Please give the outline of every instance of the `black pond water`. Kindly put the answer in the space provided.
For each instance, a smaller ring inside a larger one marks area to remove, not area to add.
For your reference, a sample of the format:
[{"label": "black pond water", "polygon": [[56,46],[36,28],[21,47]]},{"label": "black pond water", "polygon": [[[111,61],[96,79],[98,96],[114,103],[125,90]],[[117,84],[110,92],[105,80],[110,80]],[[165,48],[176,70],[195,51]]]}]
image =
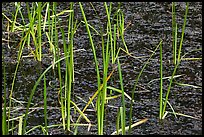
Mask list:
[{"label": "black pond water", "polygon": [[[144,135],[153,134],[173,134],[198,135],[202,134],[202,88],[186,87],[174,84],[171,90],[169,100],[171,104],[176,112],[192,116],[199,119],[193,119],[188,117],[180,116],[176,118],[169,113],[162,123],[159,123],[158,117],[159,111],[159,80],[150,81],[159,77],[159,49],[144,71],[139,81],[139,85],[135,92],[133,115],[133,123],[148,117],[148,121],[136,127],[134,127],[131,134],[140,134]],[[172,56],[172,48],[171,27],[172,23],[171,8],[171,3],[143,2],[130,2],[121,4],[121,9],[124,13],[125,17],[125,26],[129,25],[125,31],[125,40],[130,52],[135,56],[149,56],[161,39],[163,40],[163,59],[164,76],[169,76],[173,73]],[[75,77],[72,100],[77,103],[80,109],[84,109],[85,103],[77,97],[80,97],[87,102],[97,89],[96,72],[95,72],[93,56],[86,29],[84,25],[80,25],[75,35],[74,44],[75,51],[74,56]],[[32,88],[41,73],[51,64],[52,58],[47,54],[49,45],[45,45],[43,50],[44,54],[41,64],[34,60],[34,58],[22,58],[17,75],[13,94],[13,98],[19,101],[23,101],[27,102]],[[202,2],[189,3],[189,10],[182,50],[182,54],[192,50],[202,48]],[[6,30],[6,26],[7,22],[6,18],[2,18],[2,48],[4,52],[6,68],[6,89],[9,93],[17,61],[18,50],[17,45],[20,40],[17,33],[9,33],[11,42],[7,43],[8,34]],[[61,124],[61,117],[60,106],[57,95],[59,84],[57,77],[57,69],[55,74],[52,70],[47,75],[47,83],[48,120],[48,125]],[[202,60],[190,61],[182,61],[175,75],[183,75],[175,80],[179,82],[202,87]],[[135,59],[126,55],[121,52],[121,58],[124,87],[127,94],[131,95],[131,91],[133,87],[135,79],[145,62],[148,58]],[[88,3],[83,3],[86,16],[89,23],[99,31],[99,25],[105,25],[107,20],[103,3],[92,3],[100,17],[96,16],[92,6]],[[115,126],[116,121],[117,107],[121,106],[121,98],[108,101],[106,108],[105,119],[104,134],[110,134],[116,130]],[[38,125],[44,125],[44,118],[43,109],[36,109],[29,115],[28,124],[28,128]],[[181,31],[185,9],[185,3],[176,3],[176,9],[179,37],[181,36]],[[33,105],[43,108],[43,82],[38,87],[32,101]],[[2,3],[2,12],[12,19],[11,13],[15,11],[14,3]],[[79,127],[78,134],[97,134],[97,129],[94,125],[88,132],[86,127]],[[25,112],[26,103],[16,103],[18,110],[11,115],[17,116]],[[117,70],[108,84],[119,88],[119,80]],[[67,134],[61,127],[49,128],[49,134]],[[78,3],[75,3],[75,17],[79,22],[83,20]],[[99,62],[101,62],[101,56],[100,39],[94,36],[94,41],[97,46],[97,55],[99,58]],[[93,111],[85,111],[88,117],[96,126],[96,113]],[[58,3],[57,10],[59,12],[65,9],[69,9],[69,3]],[[188,57],[202,58],[201,50],[189,54]],[[43,134],[41,129],[38,128],[28,134]],[[164,80],[164,90],[166,93],[169,82],[168,80]],[[27,56],[30,52],[26,46],[23,52],[23,56]],[[73,109],[71,109],[72,117],[75,121],[79,114],[75,114]],[[117,10],[118,3],[113,3],[113,12]],[[24,15],[26,15],[26,8],[24,2],[22,10]],[[130,106],[130,101],[126,98],[126,105]],[[21,23],[20,14],[16,20]],[[129,114],[129,110],[127,106],[127,117]],[[63,68],[61,73],[64,74]],[[2,96],[3,94],[3,86],[2,88]],[[15,124],[19,124],[17,120]],[[170,110],[169,105],[167,110]],[[18,134],[16,129],[15,134]]]}]

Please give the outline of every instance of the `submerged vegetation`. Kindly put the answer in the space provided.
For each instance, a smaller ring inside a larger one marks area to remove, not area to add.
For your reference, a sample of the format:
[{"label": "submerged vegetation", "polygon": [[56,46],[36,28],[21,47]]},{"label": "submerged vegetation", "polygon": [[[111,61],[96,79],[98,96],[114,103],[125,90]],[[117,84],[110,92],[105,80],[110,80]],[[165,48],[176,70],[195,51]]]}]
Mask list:
[{"label": "submerged vegetation", "polygon": [[[175,74],[183,60],[200,60],[203,58],[186,58],[186,55],[202,49],[197,49],[184,53],[182,49],[188,16],[189,3],[187,1],[179,47],[177,47],[178,34],[178,24],[176,21],[176,12],[175,3],[172,1],[172,48],[172,61],[174,65],[174,69],[170,77],[163,77],[163,54],[162,49],[164,39],[160,39],[153,48],[154,48],[148,56],[136,56],[129,49],[125,37],[125,31],[129,26],[125,21],[125,15],[121,7],[121,3],[118,3],[118,7],[113,7],[112,2],[108,3],[104,2],[103,6],[105,13],[105,22],[102,26],[99,22],[97,29],[89,23],[83,4],[79,2],[77,3],[70,2],[67,9],[57,12],[58,3],[42,2],[27,2],[22,4],[21,2],[15,2],[15,11],[12,15],[12,17],[8,17],[6,13],[2,13],[2,20],[7,20],[7,33],[18,33],[21,38],[18,44],[18,55],[12,82],[11,87],[7,87],[5,63],[4,55],[5,51],[3,49],[2,58],[3,89],[2,94],[3,103],[2,110],[2,135],[14,134],[25,135],[30,133],[37,128],[41,129],[42,133],[46,135],[50,135],[50,129],[54,127],[60,127],[69,134],[79,134],[78,128],[83,127],[87,127],[88,132],[96,124],[98,135],[105,135],[104,126],[105,128],[106,107],[110,101],[114,100],[121,99],[121,103],[116,112],[115,119],[115,131],[111,134],[131,134],[133,128],[148,121],[148,117],[135,121],[132,117],[136,117],[133,111],[136,99],[135,92],[139,86],[138,83],[144,71],[153,58],[160,59],[160,82],[160,89],[158,105],[158,119],[162,121],[169,114],[173,114],[176,120],[178,115],[199,120],[199,118],[174,111],[174,107],[170,102],[169,96],[173,84],[183,86],[190,86],[196,88],[202,88],[194,85],[179,83],[174,82],[176,78],[180,76]],[[83,26],[86,31],[84,32],[89,39],[89,43],[93,57],[93,61],[95,66],[95,73],[97,84],[97,88],[93,94],[88,100],[84,101],[84,105],[80,106],[74,97],[74,88],[76,70],[75,69],[75,51],[84,49],[75,49],[74,38],[79,26]],[[29,99],[25,102],[19,101],[13,97],[17,75],[24,53],[25,48],[30,52],[27,58],[33,58],[37,61],[43,64],[43,58],[49,57],[52,61],[43,72],[40,72],[39,76],[29,93]],[[48,107],[47,97],[48,81],[50,72],[53,73],[59,84],[56,95],[60,106],[61,124],[57,125],[50,125],[48,121]],[[124,55],[129,58],[137,59],[140,58],[148,59],[143,64],[142,68],[135,77],[134,86],[130,92],[126,91],[124,86],[123,65],[121,59]],[[43,125],[28,126],[28,121],[30,114],[34,111],[33,98],[38,94],[37,90],[39,86],[43,87],[43,110],[44,114]],[[17,116],[11,113],[18,110],[13,110],[17,103],[26,104],[26,110],[21,113]],[[91,105],[94,110],[97,122],[92,121],[86,111]],[[167,91],[164,97],[164,79],[170,79]],[[82,19],[78,20],[74,6],[79,6]],[[90,3],[96,16],[100,19],[100,16],[92,3]],[[42,52],[45,45],[49,52],[49,55]],[[109,84],[118,80],[119,86]],[[23,11],[22,5],[26,7],[27,14]],[[156,57],[158,49],[160,49],[160,56]],[[59,42],[62,39],[63,46],[61,48]],[[21,23],[16,19],[21,17]],[[166,110],[168,106],[173,111]],[[78,118],[71,118],[74,114]],[[98,52],[100,48],[102,52]],[[61,66],[65,65],[65,69]],[[8,34],[8,41],[10,40]],[[65,72],[61,73],[63,69]],[[96,37],[99,39],[97,42]],[[98,46],[98,41],[100,42]],[[73,108],[74,112],[72,113]]]}]

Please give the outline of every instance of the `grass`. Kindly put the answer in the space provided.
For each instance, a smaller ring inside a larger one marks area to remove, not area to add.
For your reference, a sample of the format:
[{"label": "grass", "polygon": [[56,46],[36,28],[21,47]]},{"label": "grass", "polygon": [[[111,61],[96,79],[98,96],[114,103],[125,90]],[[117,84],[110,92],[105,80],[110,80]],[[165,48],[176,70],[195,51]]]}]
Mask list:
[{"label": "grass", "polygon": [[122,76],[121,67],[119,59],[118,60],[118,69],[120,81],[121,90],[122,92],[122,97],[121,101],[122,103],[122,107],[120,107],[121,122],[122,131],[122,135],[123,135],[127,134],[125,132],[126,118],[126,113],[125,98],[124,91],[123,80]]},{"label": "grass", "polygon": [[[173,32],[173,61],[175,65],[170,81],[167,92],[165,96],[165,100],[163,104],[163,98],[162,100],[163,94],[162,90],[163,88],[163,84],[162,79],[163,81],[162,66],[162,45],[160,48],[160,106],[159,119],[164,119],[166,115],[166,107],[169,97],[170,92],[174,78],[175,75],[178,67],[180,65],[181,59],[181,51],[183,43],[184,34],[186,23],[187,16],[188,12],[188,8],[189,4],[187,1],[186,5],[186,9],[184,17],[184,21],[182,29],[182,33],[180,41],[180,45],[178,51],[178,55],[176,54],[177,46],[177,24],[175,18],[176,18],[175,13],[175,4],[173,1],[172,6],[172,22],[173,20],[172,26]],[[175,111],[172,108],[173,112]],[[177,59],[176,57],[177,55]]]},{"label": "grass", "polygon": [[[118,3],[118,7],[114,7],[112,2],[108,3],[104,2],[105,23],[105,27],[99,25],[96,29],[87,18],[86,12],[81,2],[76,3],[70,2],[70,5],[64,10],[58,11],[58,3],[54,2],[53,3],[47,2],[26,3],[27,17],[22,11],[21,2],[15,2],[15,11],[12,15],[12,20],[3,13],[3,18],[8,20],[8,32],[20,32],[21,38],[18,44],[19,49],[18,51],[17,62],[13,76],[11,87],[7,86],[6,73],[4,58],[5,51],[3,51],[2,59],[3,59],[3,92],[2,132],[3,135],[14,134],[23,135],[27,135],[39,128],[44,135],[50,135],[52,128],[58,127],[70,134],[79,134],[78,127],[82,126],[87,128],[88,132],[93,125],[97,127],[98,136],[107,133],[104,130],[107,112],[106,111],[108,104],[112,101],[121,99],[121,104],[117,108],[115,131],[111,135],[118,134],[131,134],[132,128],[144,123],[149,119],[145,118],[137,121],[133,120],[134,115],[133,111],[135,103],[135,92],[141,77],[146,67],[156,55],[156,51],[160,48],[160,78],[151,80],[148,84],[156,80],[160,80],[159,113],[159,119],[164,119],[167,114],[172,114],[195,119],[199,118],[176,112],[170,102],[169,95],[173,83],[182,86],[200,89],[200,86],[180,82],[174,79],[184,75],[175,75],[182,61],[191,61],[200,60],[203,58],[188,58],[186,56],[202,49],[196,49],[182,55],[182,45],[183,45],[188,9],[188,4],[187,2],[179,47],[177,47],[178,33],[179,28],[176,22],[176,12],[175,3],[172,3],[172,22],[173,52],[172,52],[174,68],[172,75],[169,77],[163,77],[163,55],[162,46],[163,41],[162,39],[149,56],[135,57],[129,50],[125,40],[125,31],[129,25],[125,20],[125,15],[121,7],[121,3]],[[86,28],[86,32],[88,36],[93,57],[93,62],[95,66],[95,70],[97,83],[97,87],[87,101],[81,97],[76,95],[74,100],[74,78],[76,73],[74,63],[75,51],[81,49],[76,49],[74,39],[79,26]],[[40,75],[36,81],[29,94],[28,102],[19,101],[12,96],[15,91],[15,86],[24,49],[28,48],[31,53],[38,62],[42,62],[46,55],[42,53],[42,46],[48,46],[52,61],[49,65]],[[59,108],[61,115],[61,119],[58,124],[50,125],[48,110],[48,87],[51,86],[47,84],[50,80],[48,76],[52,70],[53,75],[59,82],[57,94],[53,96],[58,96]],[[150,57],[143,64],[142,68],[139,73],[135,78],[134,86],[130,93],[126,88],[124,84],[123,67],[125,59],[121,59],[124,53],[126,57],[136,59]],[[33,101],[33,97],[37,94],[36,90],[42,86],[43,104],[44,117],[43,124],[28,127],[28,123],[29,115],[36,110]],[[13,111],[20,111],[17,109],[11,110],[17,108],[16,104],[26,105],[25,113],[15,116],[13,115]],[[97,122],[96,123],[89,118],[88,107],[93,107]],[[82,17],[81,22],[76,19],[75,5],[79,6]],[[170,79],[170,82],[164,99],[163,82],[166,79]],[[91,2],[90,4],[95,14],[99,19],[101,16]],[[102,54],[102,63],[99,65],[99,54]],[[63,48],[59,44],[59,39],[63,39]],[[66,21],[60,19],[62,15],[66,15]],[[65,64],[65,73],[62,73],[62,65]],[[95,37],[99,38],[100,45],[98,46],[98,41],[94,41]],[[17,20],[18,16],[23,20],[20,24]],[[172,112],[165,110],[168,104]],[[72,109],[76,117],[72,119]],[[101,53],[99,53],[97,48],[101,48]],[[84,104],[78,104],[79,99]],[[112,83],[118,82],[118,86]],[[127,106],[127,101],[131,105]],[[47,38],[46,42],[42,41]],[[8,87],[9,93],[6,92]]]}]

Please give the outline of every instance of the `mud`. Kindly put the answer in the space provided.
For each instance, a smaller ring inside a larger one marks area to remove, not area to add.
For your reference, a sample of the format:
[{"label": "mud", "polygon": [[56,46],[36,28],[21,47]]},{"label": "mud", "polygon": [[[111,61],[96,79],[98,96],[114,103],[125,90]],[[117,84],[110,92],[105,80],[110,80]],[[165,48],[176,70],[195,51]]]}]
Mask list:
[{"label": "mud", "polygon": [[[156,54],[146,68],[141,76],[135,93],[133,115],[133,123],[148,117],[148,121],[132,129],[132,134],[142,135],[157,134],[168,135],[172,134],[187,135],[202,135],[202,88],[186,87],[175,85],[171,89],[169,100],[175,111],[198,118],[196,119],[180,116],[176,118],[172,114],[168,114],[166,118],[161,122],[159,122],[159,80],[151,82],[150,81],[159,77],[159,49]],[[163,41],[163,75],[166,77],[171,75],[173,71],[172,56],[172,32],[171,28],[172,22],[171,7],[171,3],[166,2],[162,3],[158,2],[129,2],[121,4],[121,9],[124,13],[125,17],[125,26],[131,23],[125,31],[125,40],[129,50],[135,56],[150,56],[151,52],[159,43],[161,38]],[[74,52],[74,56],[75,78],[72,98],[75,103],[77,103],[79,108],[83,109],[85,103],[77,97],[79,97],[86,101],[94,94],[97,89],[97,80],[93,56],[86,29],[84,25],[80,25],[75,35],[74,42],[74,50],[83,49]],[[14,90],[13,97],[20,101],[28,101],[31,90],[41,73],[51,64],[52,58],[49,53],[48,49],[49,45],[44,46],[42,63],[35,61],[34,58],[22,58],[17,75]],[[183,43],[182,54],[198,48],[202,48],[202,2],[190,2],[185,34]],[[57,70],[51,70],[47,75],[47,86],[48,121],[48,125],[61,124],[61,113],[57,95],[59,86],[59,82],[57,78]],[[134,85],[137,76],[148,58],[135,59],[122,53],[120,60],[122,64],[122,70],[125,92],[130,95]],[[182,61],[175,75],[183,75],[175,80],[178,82],[194,85],[202,87],[202,60],[192,61]],[[11,85],[13,76],[17,62],[18,49],[17,46],[20,40],[16,33],[10,33],[10,40],[15,41],[9,43],[10,49],[7,42],[2,40],[2,50],[5,57],[4,61],[6,65],[6,72],[7,92],[9,92]],[[105,26],[107,20],[105,10],[103,3],[98,3],[94,2],[93,4],[99,16],[98,18],[93,9],[89,3],[83,3],[84,11],[90,24],[98,30],[100,30],[99,25]],[[116,122],[117,108],[121,106],[121,98],[108,101],[106,108],[105,119],[104,134],[110,134],[115,131]],[[44,125],[44,116],[43,109],[37,109],[29,115],[28,124],[28,128],[38,125]],[[78,127],[78,134],[97,134],[97,119],[95,111],[86,111],[87,115],[95,126],[91,127],[90,131],[87,131],[87,127]],[[181,35],[181,31],[185,9],[185,3],[177,3],[176,7],[177,21],[179,25],[179,38]],[[43,107],[43,79],[41,83],[38,87],[32,100],[32,103],[37,104],[38,107]],[[4,3],[2,5],[2,12],[11,18],[11,12],[15,12],[14,3]],[[100,37],[95,36],[94,41],[97,46],[97,54],[100,63],[102,63],[101,49],[100,44]],[[110,86],[119,87],[119,81],[118,72],[116,71],[109,82]],[[62,127],[49,128],[49,134],[67,134]],[[8,39],[8,33],[6,33],[6,26],[7,20],[2,17],[2,39]],[[79,22],[83,19],[80,10],[79,5],[75,2],[75,17]],[[58,3],[57,10],[59,12],[69,7],[69,3]],[[188,57],[202,58],[201,50],[189,54]],[[41,128],[37,129],[28,134],[43,134]],[[74,109],[70,108],[74,122],[79,115],[74,113]],[[166,92],[168,87],[169,81],[164,79],[164,92]],[[130,100],[126,99],[127,112],[126,115],[129,115]],[[25,112],[26,103],[21,105],[17,104],[18,107],[22,107],[20,113]],[[23,56],[29,55],[30,51],[25,47],[23,52]],[[117,10],[118,3],[113,2],[113,12]],[[65,73],[65,65],[62,63],[62,72],[63,78]],[[26,6],[22,10],[26,16]],[[17,21],[21,22],[20,16],[18,16]],[[100,70],[102,70],[102,65],[100,64]],[[19,115],[18,112],[12,115]],[[171,110],[168,106],[166,110]],[[3,94],[3,85],[2,87],[2,96]],[[88,108],[93,110],[93,107]]]}]

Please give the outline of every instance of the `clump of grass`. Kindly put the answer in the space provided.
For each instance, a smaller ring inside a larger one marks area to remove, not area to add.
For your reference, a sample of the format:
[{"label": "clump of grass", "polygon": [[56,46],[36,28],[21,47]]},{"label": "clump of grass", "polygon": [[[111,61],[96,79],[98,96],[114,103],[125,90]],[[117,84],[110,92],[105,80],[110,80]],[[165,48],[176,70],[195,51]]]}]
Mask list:
[{"label": "clump of grass", "polygon": [[163,89],[162,80],[163,79],[162,72],[162,47],[160,47],[160,110],[159,117],[160,119],[164,119],[166,115],[166,106],[168,101],[169,95],[171,88],[174,77],[176,73],[176,71],[181,61],[181,52],[183,41],[185,29],[187,16],[189,3],[187,1],[186,5],[186,9],[184,17],[184,21],[182,29],[182,33],[180,41],[180,45],[178,51],[178,55],[176,59],[177,39],[177,26],[175,18],[175,4],[173,1],[172,6],[172,21],[173,35],[173,61],[175,65],[174,70],[171,77],[167,92],[165,98],[164,105],[162,102],[162,87]]},{"label": "clump of grass", "polygon": [[133,103],[134,97],[134,93],[136,89],[138,82],[143,72],[147,65],[150,61],[150,60],[155,53],[156,51],[162,43],[162,39],[159,44],[157,46],[153,52],[150,56],[148,60],[146,61],[137,77],[136,77],[134,86],[131,93],[132,96],[130,97],[132,98],[130,107],[129,120],[129,128],[128,133],[130,134],[132,130],[131,126],[132,124],[132,117],[133,105],[134,101]]}]

